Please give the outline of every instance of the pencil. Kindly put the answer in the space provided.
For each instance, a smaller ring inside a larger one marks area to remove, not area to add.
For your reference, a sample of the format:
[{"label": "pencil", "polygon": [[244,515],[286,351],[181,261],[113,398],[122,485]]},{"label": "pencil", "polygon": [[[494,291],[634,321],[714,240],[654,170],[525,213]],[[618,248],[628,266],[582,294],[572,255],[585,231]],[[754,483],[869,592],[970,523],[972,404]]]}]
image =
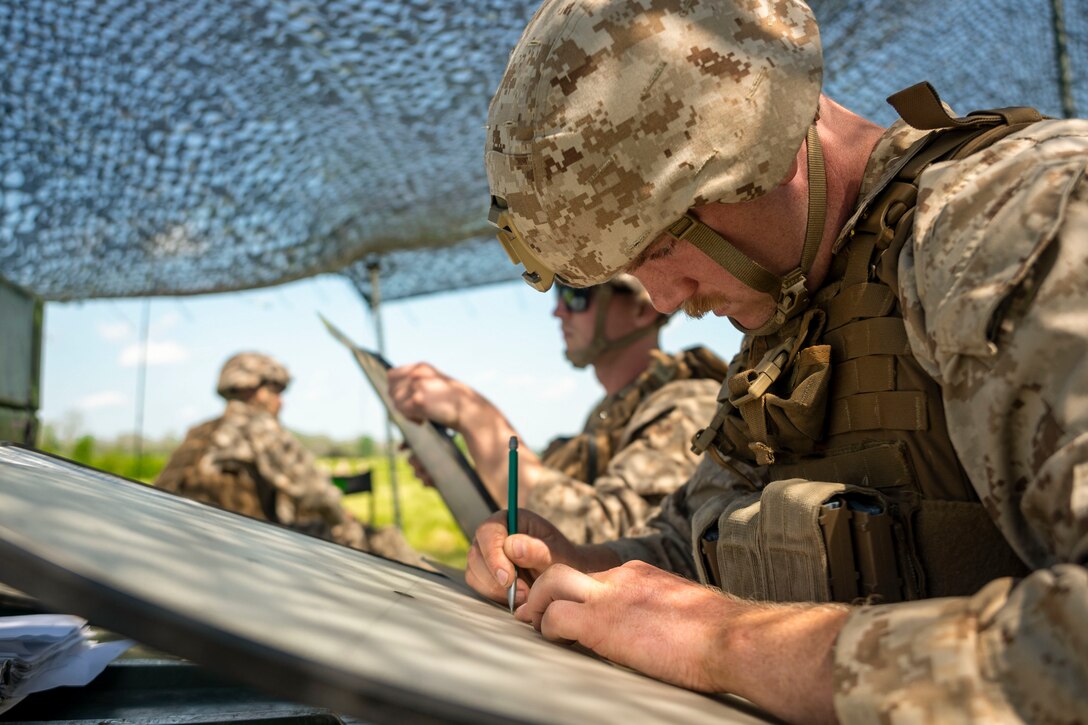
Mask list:
[{"label": "pencil", "polygon": [[[508,529],[508,536],[518,533],[518,456],[517,451],[518,445],[517,436],[511,436],[509,442],[508,473],[508,515],[507,519]],[[514,606],[518,573],[515,565],[513,573],[513,578],[508,589],[508,607],[512,614],[514,610]]]}]

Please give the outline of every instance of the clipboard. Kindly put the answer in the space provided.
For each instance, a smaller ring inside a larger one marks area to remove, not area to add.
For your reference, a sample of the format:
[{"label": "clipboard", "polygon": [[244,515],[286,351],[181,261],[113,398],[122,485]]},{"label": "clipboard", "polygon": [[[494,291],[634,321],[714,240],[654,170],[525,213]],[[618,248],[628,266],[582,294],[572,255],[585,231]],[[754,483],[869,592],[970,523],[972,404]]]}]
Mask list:
[{"label": "clipboard", "polygon": [[432,477],[436,487],[465,536],[471,541],[477,527],[499,508],[474,469],[457,446],[447,430],[430,421],[420,424],[408,420],[397,410],[388,394],[387,371],[391,366],[380,354],[360,348],[349,338],[323,316],[319,315],[330,334],[351,351],[354,357],[385,408],[390,418],[400,430],[405,441]]}]

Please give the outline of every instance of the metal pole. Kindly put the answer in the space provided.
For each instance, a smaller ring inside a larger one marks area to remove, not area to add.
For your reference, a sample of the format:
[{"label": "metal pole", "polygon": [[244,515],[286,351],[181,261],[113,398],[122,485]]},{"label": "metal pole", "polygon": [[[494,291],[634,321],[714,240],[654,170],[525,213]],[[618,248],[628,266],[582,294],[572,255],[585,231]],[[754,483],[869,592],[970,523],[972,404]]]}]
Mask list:
[{"label": "metal pole", "polygon": [[142,475],[143,439],[143,431],[148,350],[150,298],[145,298],[142,311],[141,330],[141,352],[137,383],[135,431],[135,459],[134,478],[140,479]]},{"label": "metal pole", "polygon": [[[396,469],[396,451],[393,440],[393,424],[391,418],[387,416],[385,426],[387,455],[389,468],[393,507],[393,517],[394,523],[398,528],[402,528],[402,523]],[[368,266],[371,287],[370,304],[374,317],[378,349],[380,354],[385,358],[385,344],[381,313],[380,272],[380,264],[374,263]]]},{"label": "metal pole", "polygon": [[1055,40],[1055,48],[1059,79],[1059,87],[1064,118],[1073,118],[1077,116],[1073,92],[1072,72],[1068,49],[1068,39],[1066,30],[1064,9],[1062,0],[1051,0]]}]

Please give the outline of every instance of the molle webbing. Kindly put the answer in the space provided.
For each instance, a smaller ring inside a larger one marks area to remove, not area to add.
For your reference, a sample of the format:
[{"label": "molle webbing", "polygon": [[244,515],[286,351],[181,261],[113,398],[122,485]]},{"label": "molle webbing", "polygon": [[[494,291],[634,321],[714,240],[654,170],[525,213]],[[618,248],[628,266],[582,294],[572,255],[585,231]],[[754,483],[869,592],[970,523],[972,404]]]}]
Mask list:
[{"label": "molle webbing", "polygon": [[895,294],[886,285],[861,283],[850,286],[830,301],[827,306],[827,326],[831,329],[838,328],[850,321],[858,319],[884,317],[894,309],[896,302]]},{"label": "molle webbing", "polygon": [[702,378],[721,381],[727,373],[725,364],[706,348],[694,347],[673,356],[658,352],[647,370],[622,391],[606,398],[589,414],[582,433],[573,437],[557,439],[550,444],[541,456],[542,463],[579,481],[591,484],[606,470],[610,461],[623,444],[623,437],[629,423],[643,401],[665,385],[675,380]]},{"label": "molle webbing", "polygon": [[921,391],[880,391],[882,392],[861,393],[831,402],[826,432],[831,436],[851,431],[884,430],[924,431],[928,424],[926,397]]},{"label": "molle webbing", "polygon": [[856,320],[847,327],[828,331],[825,336],[831,345],[840,355],[837,360],[849,360],[876,355],[902,355],[910,353],[909,343],[901,320],[896,317],[876,317],[867,319]]},{"label": "molle webbing", "polygon": [[[749,368],[732,375],[719,398],[723,402],[711,425],[695,438],[719,458],[730,455],[770,467],[770,483],[757,504],[722,515],[713,534],[697,542],[709,580],[734,593],[768,599],[877,598],[883,601],[968,594],[995,577],[1024,574],[1025,568],[986,513],[960,464],[947,432],[941,389],[916,361],[909,346],[896,292],[898,258],[912,231],[919,176],[934,162],[961,159],[1042,118],[1033,109],[1001,109],[952,120],[928,85],[892,97],[903,117],[917,127],[940,129],[920,139],[898,160],[888,177],[870,196],[836,248],[827,280],[814,297],[810,311],[774,335],[745,339]],[[858,496],[878,497],[882,514],[867,506],[812,504],[829,485],[846,486]],[[804,362],[822,347],[830,347],[830,369],[820,371]],[[770,366],[766,357],[788,342],[790,359]],[[800,488],[786,491],[776,488],[790,479]],[[773,573],[776,566],[792,573],[787,579]],[[818,385],[827,387],[825,399],[813,394]]]}]

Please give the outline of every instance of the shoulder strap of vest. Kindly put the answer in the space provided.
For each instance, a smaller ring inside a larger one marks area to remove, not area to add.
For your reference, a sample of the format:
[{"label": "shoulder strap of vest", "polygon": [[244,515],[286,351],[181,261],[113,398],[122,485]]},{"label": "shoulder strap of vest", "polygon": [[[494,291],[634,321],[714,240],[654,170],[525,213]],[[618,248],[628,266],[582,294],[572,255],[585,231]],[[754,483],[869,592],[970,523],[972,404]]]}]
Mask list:
[{"label": "shoulder strap of vest", "polygon": [[[895,222],[884,217],[888,207],[895,209],[897,219],[915,204],[917,179],[928,166],[939,161],[964,158],[991,145],[1005,136],[1046,118],[1035,109],[1028,107],[1011,107],[971,112],[965,117],[955,117],[950,114],[929,82],[922,82],[889,96],[888,100],[905,121],[915,129],[932,131],[919,139],[900,157],[897,169],[876,189],[872,191],[856,222],[859,231],[866,228],[866,223],[893,226]],[[903,184],[915,187],[908,190]]]},{"label": "shoulder strap of vest", "polygon": [[677,379],[695,378],[700,379],[708,379],[721,382],[728,376],[728,367],[725,361],[703,346],[696,346],[684,350],[675,357],[679,370]]},{"label": "shoulder strap of vest", "polygon": [[[1044,118],[1033,108],[1019,107],[974,112],[963,118],[955,118],[949,114],[930,84],[921,83],[895,94],[888,99],[908,124],[920,129],[930,129],[930,133],[918,140],[903,156],[900,168],[879,188],[873,192],[851,230],[853,242],[845,251],[848,255],[843,279],[843,289],[859,289],[851,286],[868,282],[874,270],[879,269],[877,276],[892,288],[896,287],[898,253],[913,231],[913,215],[918,193],[918,179],[927,167],[936,162],[965,158],[991,145],[1000,139]],[[851,318],[855,312],[864,317],[860,296],[846,296],[835,306],[840,318]],[[845,328],[838,333],[845,345],[866,343],[871,333],[866,327]],[[895,394],[876,392],[870,404],[894,411]],[[905,346],[905,339],[893,343]]]},{"label": "shoulder strap of vest", "polygon": [[[932,131],[916,141],[900,158],[896,167],[869,196],[865,204],[848,225],[848,237],[854,239],[849,266],[843,281],[847,283],[863,282],[869,275],[873,251],[882,251],[897,240],[901,244],[909,234],[917,195],[917,179],[926,167],[938,161],[963,158],[992,144],[1001,138],[1046,118],[1035,109],[1026,107],[1013,107],[973,112],[962,118],[953,117],[944,106],[931,83],[922,82],[890,96],[888,100],[904,120],[914,128]],[[725,433],[726,419],[738,401],[730,401],[723,385],[716,416],[692,438],[692,451],[699,454],[709,450],[719,462],[734,449]],[[770,387],[772,377],[742,399],[747,404],[757,403]],[[764,381],[765,360],[746,373],[751,379]],[[775,378],[781,370],[775,364]]]},{"label": "shoulder strap of vest", "polygon": [[[964,158],[994,143],[1003,137],[1046,118],[1035,109],[1028,107],[1012,107],[975,111],[964,117],[955,117],[950,114],[929,82],[922,82],[894,94],[887,99],[907,124],[917,129],[934,131],[918,141],[904,155],[905,162],[894,176],[894,180],[914,182],[926,167],[939,160]],[[869,206],[879,206],[879,192]]]},{"label": "shoulder strap of vest", "polygon": [[974,128],[984,126],[1007,125],[1016,125],[1035,122],[1044,118],[1036,109],[1028,107],[1012,107],[993,109],[973,112],[962,118],[953,117],[947,110],[933,86],[926,80],[889,96],[887,100],[908,124],[919,130],[931,130],[951,128]]}]

